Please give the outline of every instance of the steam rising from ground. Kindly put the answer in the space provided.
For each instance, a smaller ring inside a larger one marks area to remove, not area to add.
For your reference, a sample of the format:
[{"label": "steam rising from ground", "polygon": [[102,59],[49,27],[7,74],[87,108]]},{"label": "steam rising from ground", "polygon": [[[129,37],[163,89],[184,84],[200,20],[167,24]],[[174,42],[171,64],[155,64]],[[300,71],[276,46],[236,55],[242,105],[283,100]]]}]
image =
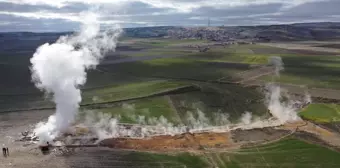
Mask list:
[{"label": "steam rising from ground", "polygon": [[282,98],[281,88],[278,86],[271,84],[270,83],[267,87],[269,91],[268,92],[266,96],[267,96],[267,104],[269,112],[273,115],[272,116],[276,118],[280,123],[281,124],[283,124],[287,122],[300,120],[300,117],[298,116],[296,111],[297,109],[298,108],[294,107],[294,102],[289,99],[283,101]]},{"label": "steam rising from ground", "polygon": [[[66,37],[62,37],[54,44],[45,44],[39,47],[31,60],[32,64],[32,78],[40,89],[53,94],[56,105],[56,114],[50,117],[46,123],[39,123],[34,131],[39,138],[41,143],[52,140],[61,133],[65,132],[73,121],[78,109],[81,98],[79,87],[86,82],[86,70],[95,67],[106,52],[115,48],[116,41],[121,29],[115,29],[111,34],[107,32],[100,33],[99,26],[95,15],[91,14],[86,17],[82,31],[77,35]],[[273,84],[269,84],[266,88],[266,104],[272,117],[267,119],[253,117],[251,112],[245,112],[241,117],[239,123],[235,124],[230,123],[228,114],[220,112],[214,114],[211,121],[199,108],[194,112],[188,111],[184,117],[181,117],[181,124],[174,124],[163,116],[157,117],[148,117],[140,115],[130,114],[126,116],[137,124],[128,124],[120,123],[121,116],[112,116],[109,114],[87,111],[82,125],[101,140],[106,138],[125,137],[129,137],[140,138],[157,135],[169,135],[180,134],[186,132],[201,132],[205,131],[224,132],[239,129],[248,129],[278,126],[291,121],[300,120],[296,112],[299,106],[310,102],[310,96],[306,97],[305,101],[300,102],[292,101],[287,94],[284,98],[280,87]],[[283,68],[283,63],[281,58],[276,56],[269,59],[269,64],[275,67],[275,75],[279,77],[279,73]],[[135,111],[134,105],[128,104],[123,104],[122,108],[128,111]]]},{"label": "steam rising from ground", "polygon": [[284,70],[284,64],[281,57],[277,56],[273,56],[269,58],[268,63],[269,65],[274,66],[275,70],[275,74],[276,76],[280,76],[280,71]]},{"label": "steam rising from ground", "polygon": [[74,35],[60,37],[55,43],[51,44],[47,43],[40,46],[36,51],[31,59],[32,67],[31,65],[32,78],[37,88],[44,91],[48,94],[53,94],[53,100],[56,105],[56,113],[50,117],[46,123],[39,123],[34,130],[35,134],[38,136],[41,143],[52,140],[61,133],[66,131],[74,120],[81,100],[81,92],[79,88],[80,86],[85,84],[86,80],[86,70],[95,68],[99,63],[99,62],[107,52],[115,49],[118,36],[120,35],[121,29],[117,27],[107,31],[103,32],[100,31],[100,26],[97,15],[93,13],[84,13],[82,26],[79,33]]},{"label": "steam rising from ground", "polygon": [[[293,106],[295,105],[310,103],[310,95],[306,94],[308,98],[307,99],[308,102],[295,102],[291,100],[288,94],[285,96],[286,100],[283,100],[282,94],[281,87],[272,83],[271,83],[266,86],[268,91],[266,94],[267,106],[269,111],[272,115],[274,118],[278,120],[280,124],[283,124],[287,122],[300,120],[300,118],[297,114],[297,106]],[[275,56],[269,58],[269,64],[275,67],[275,75],[279,77],[281,72],[279,71],[284,70],[283,63],[281,57]]]},{"label": "steam rising from ground", "polygon": [[[305,100],[299,101],[293,101],[288,94],[284,94],[279,86],[271,83],[266,86],[266,104],[272,116],[271,118],[267,119],[253,117],[251,112],[246,112],[241,116],[239,124],[231,124],[229,120],[228,121],[229,115],[226,113],[214,113],[213,120],[209,119],[199,108],[194,112],[187,111],[185,117],[181,118],[183,124],[175,125],[162,116],[158,117],[152,117],[147,119],[146,116],[134,115],[136,114],[129,115],[130,119],[138,123],[133,125],[119,124],[119,120],[120,116],[116,116],[116,118],[107,114],[103,114],[89,113],[92,115],[86,121],[87,125],[92,126],[92,131],[101,139],[116,137],[127,137],[142,138],[147,136],[162,135],[169,135],[178,134],[186,132],[201,132],[205,131],[224,132],[239,129],[251,129],[278,126],[288,122],[300,120],[296,112],[298,108],[311,102],[310,95],[306,94]],[[282,59],[276,56],[270,58],[269,61],[270,65],[275,67],[275,74],[278,78],[280,71],[284,69]],[[134,105],[128,104],[123,104],[122,107],[127,110],[135,110]],[[93,118],[97,118],[96,122]],[[92,116],[97,114],[97,117]]]}]

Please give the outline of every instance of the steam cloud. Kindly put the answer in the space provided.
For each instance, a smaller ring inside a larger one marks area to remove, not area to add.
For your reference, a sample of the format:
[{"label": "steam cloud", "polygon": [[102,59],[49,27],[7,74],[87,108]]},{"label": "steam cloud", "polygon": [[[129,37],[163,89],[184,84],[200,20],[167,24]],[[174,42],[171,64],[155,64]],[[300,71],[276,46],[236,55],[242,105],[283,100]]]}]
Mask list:
[{"label": "steam cloud", "polygon": [[[308,93],[304,100],[298,101],[294,101],[287,95],[283,94],[281,87],[271,83],[265,88],[267,89],[266,96],[266,104],[268,109],[272,116],[272,117],[268,119],[257,117],[253,117],[251,112],[245,112],[241,117],[239,123],[233,124],[229,121],[229,117],[228,113],[223,113],[220,111],[214,114],[212,119],[210,119],[199,109],[197,104],[194,104],[197,110],[193,112],[188,111],[185,116],[181,118],[182,124],[175,125],[162,116],[158,117],[148,117],[135,114],[135,105],[123,103],[122,107],[126,112],[124,116],[135,122],[137,124],[125,124],[119,123],[120,116],[113,116],[106,114],[91,112],[86,112],[86,117],[85,124],[100,140],[108,138],[123,137],[143,138],[145,137],[159,135],[174,135],[184,133],[189,131],[191,133],[208,131],[211,132],[227,132],[232,130],[241,129],[245,130],[249,129],[279,126],[288,122],[300,120],[296,112],[299,107],[304,105],[310,103],[311,99]],[[283,63],[281,57],[271,57],[269,61],[271,65],[275,67],[275,75],[279,77],[279,73],[283,68]],[[148,111],[148,108],[143,110]]]},{"label": "steam cloud", "polygon": [[290,121],[296,121],[300,119],[299,115],[298,117],[296,110],[298,110],[293,106],[294,104],[290,99],[286,100],[286,102],[281,101],[282,97],[281,93],[281,89],[279,86],[273,85],[272,84],[267,86],[269,88],[269,92],[267,94],[268,105],[268,109],[273,116],[274,117],[279,120],[280,124],[283,124]]},{"label": "steam cloud", "polygon": [[47,123],[38,123],[34,131],[39,138],[41,144],[54,139],[61,133],[65,132],[74,120],[81,101],[81,90],[78,88],[86,83],[86,70],[96,68],[96,66],[106,53],[115,49],[117,40],[121,32],[120,28],[116,27],[107,31],[101,32],[97,14],[88,12],[83,14],[83,22],[79,33],[69,36],[61,36],[56,42],[52,44],[47,43],[40,46],[36,51],[30,61],[32,65],[31,68],[32,78],[37,88],[49,94],[53,94],[53,100],[56,105],[56,110],[55,114],[49,117]]},{"label": "steam cloud", "polygon": [[[267,85],[267,90],[270,91],[266,93],[267,106],[269,111],[272,115],[275,118],[281,123],[279,124],[283,124],[290,121],[295,121],[300,120],[300,118],[297,114],[296,110],[297,110],[294,106],[294,102],[287,95],[288,99],[289,100],[283,101],[282,100],[282,96],[281,87],[272,83],[271,83]],[[280,71],[284,69],[283,64],[281,57],[275,56],[271,57],[270,56],[269,62],[271,65],[275,67],[275,75],[279,77],[280,75]],[[310,100],[306,100],[309,102],[299,102],[302,103],[310,103]]]}]

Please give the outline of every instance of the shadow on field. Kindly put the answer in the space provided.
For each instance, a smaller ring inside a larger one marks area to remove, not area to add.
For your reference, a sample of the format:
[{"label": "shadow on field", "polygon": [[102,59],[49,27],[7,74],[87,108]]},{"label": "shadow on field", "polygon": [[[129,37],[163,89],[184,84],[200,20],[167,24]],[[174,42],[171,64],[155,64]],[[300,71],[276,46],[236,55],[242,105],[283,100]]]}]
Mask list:
[{"label": "shadow on field", "polygon": [[12,93],[18,93],[16,94],[25,93],[35,93],[39,92],[39,90],[35,88],[34,84],[31,81],[31,74],[30,70],[28,66],[20,65],[1,65],[0,68],[0,78],[1,80],[0,85],[1,89],[2,87],[1,94]]},{"label": "shadow on field", "polygon": [[181,118],[185,118],[188,111],[195,113],[198,109],[204,113],[210,120],[212,125],[219,125],[215,122],[217,113],[228,114],[229,116],[229,120],[233,122],[239,120],[242,115],[246,112],[251,112],[255,116],[265,116],[267,111],[264,102],[264,95],[259,91],[252,88],[246,88],[242,86],[238,85],[211,84],[200,84],[201,91],[190,92],[179,94],[171,95],[171,98]]},{"label": "shadow on field", "polygon": [[65,156],[66,164],[73,168],[87,168],[122,167],[146,167],[150,168],[175,167],[186,167],[195,168],[206,167],[206,164],[199,157],[187,154],[168,155],[162,154],[157,154],[138,152],[131,152],[119,150],[114,150],[98,148],[84,148],[79,150],[73,154],[68,156]]},{"label": "shadow on field", "polygon": [[291,57],[293,56],[289,57],[283,57],[284,66],[285,66],[284,74],[305,77],[312,79],[321,80],[324,82],[326,81],[333,84],[340,83],[340,59],[336,57],[328,56],[314,56],[302,57],[297,56]]},{"label": "shadow on field", "polygon": [[151,77],[178,78],[196,80],[216,80],[222,77],[226,78],[231,77],[235,71],[243,71],[249,69],[249,66],[244,64],[236,64],[238,65],[230,64],[219,64],[215,63],[203,62],[191,60],[183,60],[167,62],[163,59],[159,59],[154,62],[153,61],[121,63],[122,64],[108,65],[102,65],[97,68],[106,72],[118,74],[122,76],[127,75],[139,77]]}]

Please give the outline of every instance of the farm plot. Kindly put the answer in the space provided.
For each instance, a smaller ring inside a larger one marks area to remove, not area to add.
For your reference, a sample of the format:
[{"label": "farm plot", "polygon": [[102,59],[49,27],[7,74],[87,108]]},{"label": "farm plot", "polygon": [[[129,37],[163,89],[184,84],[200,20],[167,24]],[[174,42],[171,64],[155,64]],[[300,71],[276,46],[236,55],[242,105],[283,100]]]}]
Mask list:
[{"label": "farm plot", "polygon": [[134,168],[161,168],[165,167],[170,168],[186,168],[184,167],[193,168],[203,168],[208,166],[200,157],[186,153],[169,155],[163,154],[148,153],[138,152],[132,152],[116,150],[112,150],[104,148],[102,149],[85,149],[81,151],[77,151],[76,153],[66,157],[66,164],[73,168],[80,168],[89,167],[104,168],[108,167],[117,168],[129,167]]},{"label": "farm plot", "polygon": [[335,168],[340,166],[340,160],[337,158],[340,157],[340,153],[317,145],[305,143],[305,142],[295,139],[286,139],[278,142],[257,147],[253,147],[248,149],[242,149],[238,151],[226,153],[215,153],[207,154],[206,158],[207,157],[211,158],[211,159],[215,165],[221,168],[231,168],[262,167],[275,168],[279,167],[292,168],[315,168],[320,167]]},{"label": "farm plot", "polygon": [[263,101],[263,95],[258,91],[251,88],[245,88],[239,85],[229,85],[207,84],[198,85],[201,87],[201,91],[179,94],[170,96],[179,114],[181,119],[184,120],[183,123],[190,122],[190,120],[185,119],[191,118],[192,114],[195,118],[201,118],[201,120],[206,120],[207,124],[214,125],[224,125],[228,122],[239,122],[242,115],[246,112],[251,112],[255,116],[260,116],[264,117],[267,115],[267,111]]},{"label": "farm plot", "polygon": [[97,103],[109,102],[118,100],[127,99],[138,97],[146,96],[158,93],[165,91],[167,91],[186,86],[188,86],[188,84],[181,82],[172,81],[164,80],[153,80],[149,81],[145,81],[132,83],[125,83],[127,84],[109,86],[91,90],[88,90],[83,93],[83,100],[82,104]]},{"label": "farm plot", "polygon": [[165,97],[154,97],[156,98],[151,98],[133,101],[122,103],[117,103],[108,108],[98,109],[94,111],[101,112],[110,114],[114,117],[119,118],[121,123],[141,124],[145,124],[152,125],[157,124],[163,118],[168,122],[174,124],[178,124],[180,121],[176,112],[171,107],[167,98]]},{"label": "farm plot", "polygon": [[310,104],[310,105],[299,113],[302,117],[316,122],[321,123],[335,122],[340,121],[340,105],[334,104]]}]

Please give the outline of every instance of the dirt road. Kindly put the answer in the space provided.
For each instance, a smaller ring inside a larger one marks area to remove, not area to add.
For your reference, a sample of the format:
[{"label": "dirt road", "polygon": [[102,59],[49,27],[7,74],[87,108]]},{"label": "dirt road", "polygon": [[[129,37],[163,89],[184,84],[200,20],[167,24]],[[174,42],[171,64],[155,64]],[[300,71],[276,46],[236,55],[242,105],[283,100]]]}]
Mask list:
[{"label": "dirt road", "polygon": [[302,50],[311,51],[322,52],[336,54],[340,54],[340,49],[331,48],[321,47],[315,47],[311,45],[300,43],[301,44],[295,43],[263,43],[259,44],[262,45],[274,47],[287,49],[294,50]]}]

